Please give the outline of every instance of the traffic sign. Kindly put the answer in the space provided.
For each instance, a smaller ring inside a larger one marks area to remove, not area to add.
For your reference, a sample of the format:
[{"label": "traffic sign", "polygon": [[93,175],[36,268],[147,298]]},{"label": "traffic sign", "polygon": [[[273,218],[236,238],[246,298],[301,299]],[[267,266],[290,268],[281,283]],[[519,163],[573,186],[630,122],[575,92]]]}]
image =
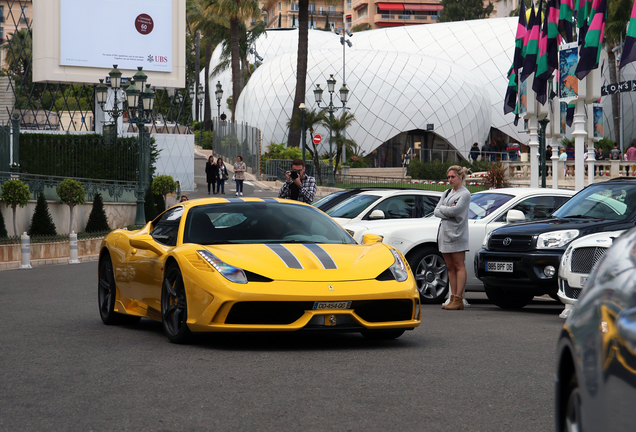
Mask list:
[{"label": "traffic sign", "polygon": [[321,141],[321,135],[317,134],[316,133],[313,137],[313,143],[315,144],[319,144]]}]

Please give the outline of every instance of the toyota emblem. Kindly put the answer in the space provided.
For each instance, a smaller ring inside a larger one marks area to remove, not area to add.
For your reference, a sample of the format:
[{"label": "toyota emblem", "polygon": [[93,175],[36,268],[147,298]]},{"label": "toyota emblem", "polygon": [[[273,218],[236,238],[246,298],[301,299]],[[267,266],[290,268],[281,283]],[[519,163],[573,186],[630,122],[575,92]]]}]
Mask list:
[{"label": "toyota emblem", "polygon": [[503,241],[503,245],[505,246],[509,246],[512,242],[512,239],[510,237],[506,237]]}]

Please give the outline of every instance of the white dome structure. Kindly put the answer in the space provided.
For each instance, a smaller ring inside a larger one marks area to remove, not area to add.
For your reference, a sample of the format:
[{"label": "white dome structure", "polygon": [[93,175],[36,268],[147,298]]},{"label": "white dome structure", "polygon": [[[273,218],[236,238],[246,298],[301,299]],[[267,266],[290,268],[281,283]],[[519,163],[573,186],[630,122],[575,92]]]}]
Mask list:
[{"label": "white dome structure", "polygon": [[[512,61],[518,17],[489,19],[387,28],[355,33],[351,39],[353,48],[346,47],[346,84],[350,91],[347,106],[355,116],[356,122],[347,129],[347,135],[355,141],[365,154],[403,132],[427,129],[427,125],[433,125],[435,135],[466,157],[473,142],[484,143],[492,127],[521,142],[527,142],[528,135],[520,131],[523,125],[513,126],[514,114],[503,115],[503,103],[507,85],[507,73]],[[240,95],[235,112],[235,120],[261,129],[264,151],[267,144],[285,142],[288,134],[287,123],[291,115],[295,89],[298,40],[298,29],[270,30],[256,42],[256,48],[264,63],[256,70]],[[309,109],[316,109],[313,92],[317,83],[324,89],[323,100],[330,98],[326,88],[326,81],[332,73],[337,82],[333,105],[340,106],[337,89],[342,86],[343,48],[338,35],[318,30],[309,30],[307,81],[305,103]],[[227,70],[217,76],[210,76],[211,92],[218,80],[231,93],[231,72]],[[211,66],[218,64],[220,51],[218,47],[213,55]]]}]

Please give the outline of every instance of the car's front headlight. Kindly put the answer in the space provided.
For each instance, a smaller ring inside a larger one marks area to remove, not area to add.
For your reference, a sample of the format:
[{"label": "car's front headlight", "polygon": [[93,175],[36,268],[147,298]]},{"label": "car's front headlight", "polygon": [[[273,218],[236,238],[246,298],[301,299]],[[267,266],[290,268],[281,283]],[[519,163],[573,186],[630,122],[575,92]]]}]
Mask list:
[{"label": "car's front headlight", "polygon": [[488,244],[493,232],[494,231],[491,231],[487,233],[483,241],[482,245],[482,249],[488,250]]},{"label": "car's front headlight", "polygon": [[566,245],[571,241],[576,238],[579,234],[579,230],[565,230],[561,231],[557,231],[540,234],[537,239],[537,249],[541,249],[560,248]]},{"label": "car's front headlight", "polygon": [[207,262],[222,275],[227,279],[232,282],[242,284],[247,284],[247,278],[243,270],[230,265],[224,262],[219,259],[213,254],[206,250],[199,250],[197,251],[206,262]]},{"label": "car's front headlight", "polygon": [[394,255],[395,261],[391,267],[389,268],[396,280],[396,281],[400,282],[407,281],[409,273],[407,267],[399,253],[395,249],[390,249],[392,254]]}]

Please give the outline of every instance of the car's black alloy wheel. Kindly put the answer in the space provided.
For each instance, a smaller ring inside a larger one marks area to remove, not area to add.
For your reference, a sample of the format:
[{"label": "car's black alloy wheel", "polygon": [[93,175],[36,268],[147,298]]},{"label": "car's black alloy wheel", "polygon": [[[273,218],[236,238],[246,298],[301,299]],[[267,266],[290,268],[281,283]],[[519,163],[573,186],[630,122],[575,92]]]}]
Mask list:
[{"label": "car's black alloy wheel", "polygon": [[582,428],[581,421],[581,404],[579,387],[575,375],[573,375],[568,386],[568,393],[564,422],[562,430],[566,432],[581,432]]},{"label": "car's black alloy wheel", "polygon": [[445,261],[441,253],[433,247],[424,247],[408,255],[408,261],[416,280],[418,290],[420,294],[421,302],[427,304],[438,304],[443,302],[448,293],[449,287],[448,272]]},{"label": "car's black alloy wheel", "polygon": [[140,317],[136,316],[125,315],[118,313],[114,310],[116,299],[116,287],[112,263],[110,256],[106,253],[100,258],[98,278],[98,304],[101,318],[104,324],[108,325],[127,324],[135,324],[139,322]]},{"label": "car's black alloy wheel", "polygon": [[513,289],[507,289],[484,284],[484,288],[487,296],[493,304],[504,309],[521,309],[532,301],[534,295],[529,293],[519,292]]},{"label": "car's black alloy wheel", "polygon": [[171,342],[183,344],[189,341],[192,334],[187,325],[187,302],[185,288],[181,272],[179,268],[176,264],[172,264],[167,270],[165,275],[162,289],[161,304],[161,311],[163,327],[166,335]]}]

